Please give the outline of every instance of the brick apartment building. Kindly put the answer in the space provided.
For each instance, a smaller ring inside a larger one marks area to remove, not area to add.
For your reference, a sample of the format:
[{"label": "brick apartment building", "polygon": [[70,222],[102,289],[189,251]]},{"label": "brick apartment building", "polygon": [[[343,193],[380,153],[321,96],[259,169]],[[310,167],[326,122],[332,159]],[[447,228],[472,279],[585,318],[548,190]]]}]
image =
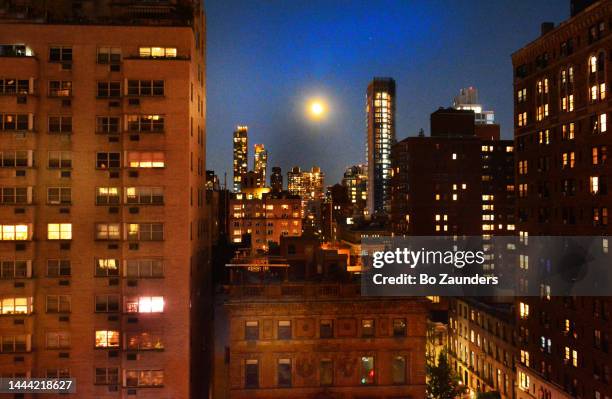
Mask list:
[{"label": "brick apartment building", "polygon": [[285,191],[280,193],[265,193],[260,196],[254,195],[249,196],[244,193],[233,193],[229,201],[229,236],[232,243],[242,243],[246,235],[250,235],[251,247],[254,251],[268,251],[271,242],[278,244],[282,236],[298,236],[302,234],[301,198]]},{"label": "brick apartment building", "polygon": [[[515,136],[518,207],[517,230],[522,241],[538,235],[576,235],[605,236],[611,233],[608,217],[611,203],[608,185],[612,172],[607,152],[612,142],[609,121],[612,104],[609,93],[612,39],[612,0],[596,1],[571,1],[572,17],[557,26],[547,22],[542,25],[542,35],[513,54],[512,59],[514,68]],[[518,398],[585,398],[612,399],[612,358],[610,340],[612,336],[611,303],[609,298],[575,297],[557,298],[521,298],[517,302],[520,361],[517,370]],[[602,238],[602,248],[607,247],[608,239]],[[537,266],[535,259],[530,265]]]},{"label": "brick apartment building", "polygon": [[514,207],[513,142],[508,140],[500,140],[499,125],[475,125],[473,111],[440,108],[431,115],[431,136],[409,137],[392,146],[391,221],[393,230],[396,234],[417,235],[475,235],[511,234],[514,230]]},{"label": "brick apartment building", "polygon": [[497,391],[502,399],[515,399],[515,360],[516,355],[514,314],[512,306],[508,303],[492,301],[487,298],[451,298],[449,303],[448,348],[452,367],[459,375],[469,389],[471,393]]},{"label": "brick apartment building", "polygon": [[189,398],[206,392],[206,370],[209,365],[201,319],[206,319],[205,304],[209,241],[204,233],[205,145],[205,14],[197,1],[177,0],[144,5],[138,1],[85,1],[73,2],[5,1],[0,8],[0,260],[2,264],[0,286],[0,372],[1,376],[72,377],[78,381],[78,397],[117,398],[132,394],[142,398]]}]

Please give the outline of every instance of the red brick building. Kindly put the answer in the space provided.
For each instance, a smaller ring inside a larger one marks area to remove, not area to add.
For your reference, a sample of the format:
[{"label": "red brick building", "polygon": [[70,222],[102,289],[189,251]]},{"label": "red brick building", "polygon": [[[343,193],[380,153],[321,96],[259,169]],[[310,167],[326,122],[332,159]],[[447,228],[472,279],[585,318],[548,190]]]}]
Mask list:
[{"label": "red brick building", "polygon": [[242,243],[245,235],[251,235],[251,248],[255,251],[267,251],[271,243],[280,243],[280,238],[284,236],[300,236],[302,233],[301,200],[300,196],[292,195],[285,191],[280,193],[265,193],[260,196],[249,196],[245,193],[234,193],[229,201],[229,236],[232,242],[237,244]]},{"label": "red brick building", "polygon": [[425,394],[425,363],[426,303],[425,299],[403,298],[384,299],[360,297],[359,285],[343,283],[298,283],[288,282],[279,284],[237,285],[229,287],[229,298],[226,304],[230,326],[229,333],[229,377],[228,398],[366,398],[423,398]]},{"label": "red brick building", "polygon": [[475,125],[473,111],[449,109],[439,109],[431,115],[431,136],[409,137],[392,146],[392,163],[393,167],[391,220],[394,233],[410,235],[450,235],[457,234],[478,236],[482,235],[505,234],[514,230],[513,205],[514,196],[513,171],[513,145],[511,141],[499,140],[499,125]]},{"label": "red brick building", "polygon": [[[612,0],[598,1],[572,1],[572,18],[555,27],[551,24],[542,24],[542,36],[513,53],[515,113],[515,135],[518,206],[517,228],[521,240],[540,235],[609,235],[611,231],[607,216],[611,203],[607,186],[612,171],[607,156],[612,140],[609,123],[611,107],[609,88],[612,65],[610,61]],[[520,361],[517,372],[519,398],[612,398],[612,387],[610,341],[612,333],[610,298],[542,298],[522,298],[517,302]],[[602,239],[602,246],[608,246],[607,239]],[[537,266],[534,260],[531,267]]]}]

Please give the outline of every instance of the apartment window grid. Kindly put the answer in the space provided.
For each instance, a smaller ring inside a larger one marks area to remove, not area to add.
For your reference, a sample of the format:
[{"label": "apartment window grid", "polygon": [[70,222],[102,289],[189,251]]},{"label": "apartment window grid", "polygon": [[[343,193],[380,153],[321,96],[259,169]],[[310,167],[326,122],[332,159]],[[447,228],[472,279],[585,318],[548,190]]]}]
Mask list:
[{"label": "apartment window grid", "polygon": [[121,167],[121,154],[118,152],[97,152],[96,155],[96,169],[116,169]]},{"label": "apartment window grid", "polygon": [[165,84],[164,80],[128,80],[128,96],[164,96],[164,88]]},{"label": "apartment window grid", "polygon": [[16,279],[27,278],[31,277],[31,261],[27,260],[0,259],[0,279]]},{"label": "apartment window grid", "polygon": [[49,62],[69,62],[73,60],[73,51],[72,47],[68,46],[51,46],[49,49]]},{"label": "apartment window grid", "polygon": [[96,133],[101,134],[105,134],[114,135],[120,133],[121,119],[119,116],[96,116]]},{"label": "apartment window grid", "polygon": [[96,205],[118,205],[120,202],[119,187],[96,187]]},{"label": "apartment window grid", "polygon": [[48,259],[47,264],[46,277],[67,277],[71,276],[71,261],[67,259]]},{"label": "apartment window grid", "polygon": [[51,205],[64,205],[71,204],[71,187],[47,187],[47,203]]},{"label": "apartment window grid", "polygon": [[48,168],[53,169],[57,169],[59,168],[64,169],[68,169],[72,168],[72,153],[69,151],[48,151]]},{"label": "apartment window grid", "polygon": [[30,89],[30,81],[27,79],[4,78],[0,80],[0,94],[5,95],[21,94],[25,94],[29,93]]},{"label": "apartment window grid", "polygon": [[117,81],[102,81],[97,83],[97,98],[117,98],[121,97],[121,83]]},{"label": "apartment window grid", "polygon": [[68,295],[47,295],[46,300],[46,313],[71,313],[71,297]]},{"label": "apartment window grid", "polygon": [[52,80],[48,82],[48,95],[51,97],[72,97],[72,81],[56,80]]},{"label": "apartment window grid", "polygon": [[7,168],[26,167],[30,167],[33,165],[32,154],[32,150],[24,150],[12,151],[0,151],[0,167]]},{"label": "apartment window grid", "polygon": [[0,187],[0,204],[8,205],[25,204],[31,203],[28,195],[29,187]]},{"label": "apartment window grid", "polygon": [[164,276],[163,259],[128,259],[126,262],[126,276],[130,278],[160,278]]},{"label": "apartment window grid", "polygon": [[142,186],[138,187],[125,187],[125,200],[127,204],[145,204],[160,205],[164,203],[164,191],[163,187],[147,187]]},{"label": "apartment window grid", "polygon": [[125,370],[125,387],[156,387],[163,386],[164,382],[164,370]]},{"label": "apartment window grid", "polygon": [[64,331],[57,331],[51,332],[46,333],[46,349],[69,349],[71,345],[71,337],[70,332]]},{"label": "apartment window grid", "polygon": [[165,116],[160,114],[132,114],[127,116],[127,127],[128,131],[133,132],[164,132],[165,128]]},{"label": "apartment window grid", "polygon": [[121,48],[117,47],[99,47],[97,50],[97,64],[117,64],[121,62]]},{"label": "apartment window grid", "polygon": [[163,223],[127,223],[126,226],[127,233],[126,235],[128,240],[135,241],[162,241],[164,238],[164,227]]},{"label": "apartment window grid", "polygon": [[96,367],[94,377],[94,385],[115,385],[119,384],[119,368],[113,367]]},{"label": "apartment window grid", "polygon": [[121,228],[120,223],[96,223],[96,229],[95,238],[98,240],[121,240]]},{"label": "apartment window grid", "polygon": [[30,118],[29,114],[19,113],[2,113],[0,116],[0,131],[14,131],[16,132],[21,131],[27,131],[31,130],[30,123]]},{"label": "apartment window grid", "polygon": [[120,299],[119,295],[110,294],[108,295],[96,295],[94,299],[95,303],[94,309],[96,313],[114,313],[119,312],[120,308]]},{"label": "apartment window grid", "polygon": [[109,258],[96,258],[95,263],[94,275],[97,277],[115,277],[119,276],[119,266],[120,262],[119,259]]}]

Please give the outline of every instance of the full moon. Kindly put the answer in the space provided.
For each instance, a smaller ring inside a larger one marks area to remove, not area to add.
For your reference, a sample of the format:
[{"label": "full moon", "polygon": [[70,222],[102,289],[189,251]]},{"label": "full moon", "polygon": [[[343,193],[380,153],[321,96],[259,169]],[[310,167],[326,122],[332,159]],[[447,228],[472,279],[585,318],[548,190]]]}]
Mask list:
[{"label": "full moon", "polygon": [[320,119],[325,116],[326,111],[326,107],[324,103],[320,100],[313,100],[309,102],[308,106],[308,110],[310,115],[312,119]]}]

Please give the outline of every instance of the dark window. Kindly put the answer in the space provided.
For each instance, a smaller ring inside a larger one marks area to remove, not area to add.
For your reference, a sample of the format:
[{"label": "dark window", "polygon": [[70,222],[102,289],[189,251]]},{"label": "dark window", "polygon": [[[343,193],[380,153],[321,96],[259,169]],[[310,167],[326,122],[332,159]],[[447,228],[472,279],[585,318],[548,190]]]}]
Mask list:
[{"label": "dark window", "polygon": [[395,356],[392,360],[392,380],[394,384],[406,384],[406,358],[402,356]]},{"label": "dark window", "polygon": [[99,152],[96,156],[96,167],[100,169],[119,168],[120,166],[120,153],[116,152],[107,153]]},{"label": "dark window", "polygon": [[67,61],[72,61],[72,47],[64,47],[56,46],[54,47],[50,47],[49,56],[49,60],[54,62]]},{"label": "dark window", "polygon": [[258,360],[253,359],[251,360],[246,360],[245,369],[245,388],[257,388],[259,385],[259,369]]},{"label": "dark window", "polygon": [[406,320],[404,319],[394,319],[393,322],[393,336],[396,337],[401,337],[406,336]]},{"label": "dark window", "polygon": [[100,295],[95,297],[95,312],[119,312],[119,295]]},{"label": "dark window", "polygon": [[128,95],[133,96],[164,96],[164,80],[128,80]]},{"label": "dark window", "polygon": [[290,340],[292,337],[291,321],[285,321],[287,320],[283,321],[279,321],[278,324],[278,339],[281,340]]},{"label": "dark window", "polygon": [[98,133],[111,134],[115,134],[119,133],[120,125],[120,117],[100,116],[96,118],[96,132]]},{"label": "dark window", "polygon": [[47,261],[47,277],[67,277],[71,275],[71,264],[70,260],[63,260],[51,259]]},{"label": "dark window", "polygon": [[115,98],[120,97],[121,91],[121,87],[120,82],[108,82],[98,82],[97,91],[97,96],[103,98]]},{"label": "dark window", "polygon": [[247,321],[245,324],[245,340],[258,340],[259,338],[259,325],[258,321]]},{"label": "dark window", "polygon": [[322,359],[320,362],[320,385],[325,386],[329,386],[333,384],[333,361],[330,359]]},{"label": "dark window", "polygon": [[48,119],[48,128],[50,133],[63,133],[72,132],[72,116],[50,116]]},{"label": "dark window", "polygon": [[362,320],[362,337],[373,337],[375,334],[375,325],[374,320],[370,319],[366,319]]},{"label": "dark window", "polygon": [[320,325],[320,338],[333,338],[334,334],[333,327],[333,320],[321,320]]},{"label": "dark window", "polygon": [[292,374],[291,359],[278,359],[278,387],[290,387],[292,383]]}]

